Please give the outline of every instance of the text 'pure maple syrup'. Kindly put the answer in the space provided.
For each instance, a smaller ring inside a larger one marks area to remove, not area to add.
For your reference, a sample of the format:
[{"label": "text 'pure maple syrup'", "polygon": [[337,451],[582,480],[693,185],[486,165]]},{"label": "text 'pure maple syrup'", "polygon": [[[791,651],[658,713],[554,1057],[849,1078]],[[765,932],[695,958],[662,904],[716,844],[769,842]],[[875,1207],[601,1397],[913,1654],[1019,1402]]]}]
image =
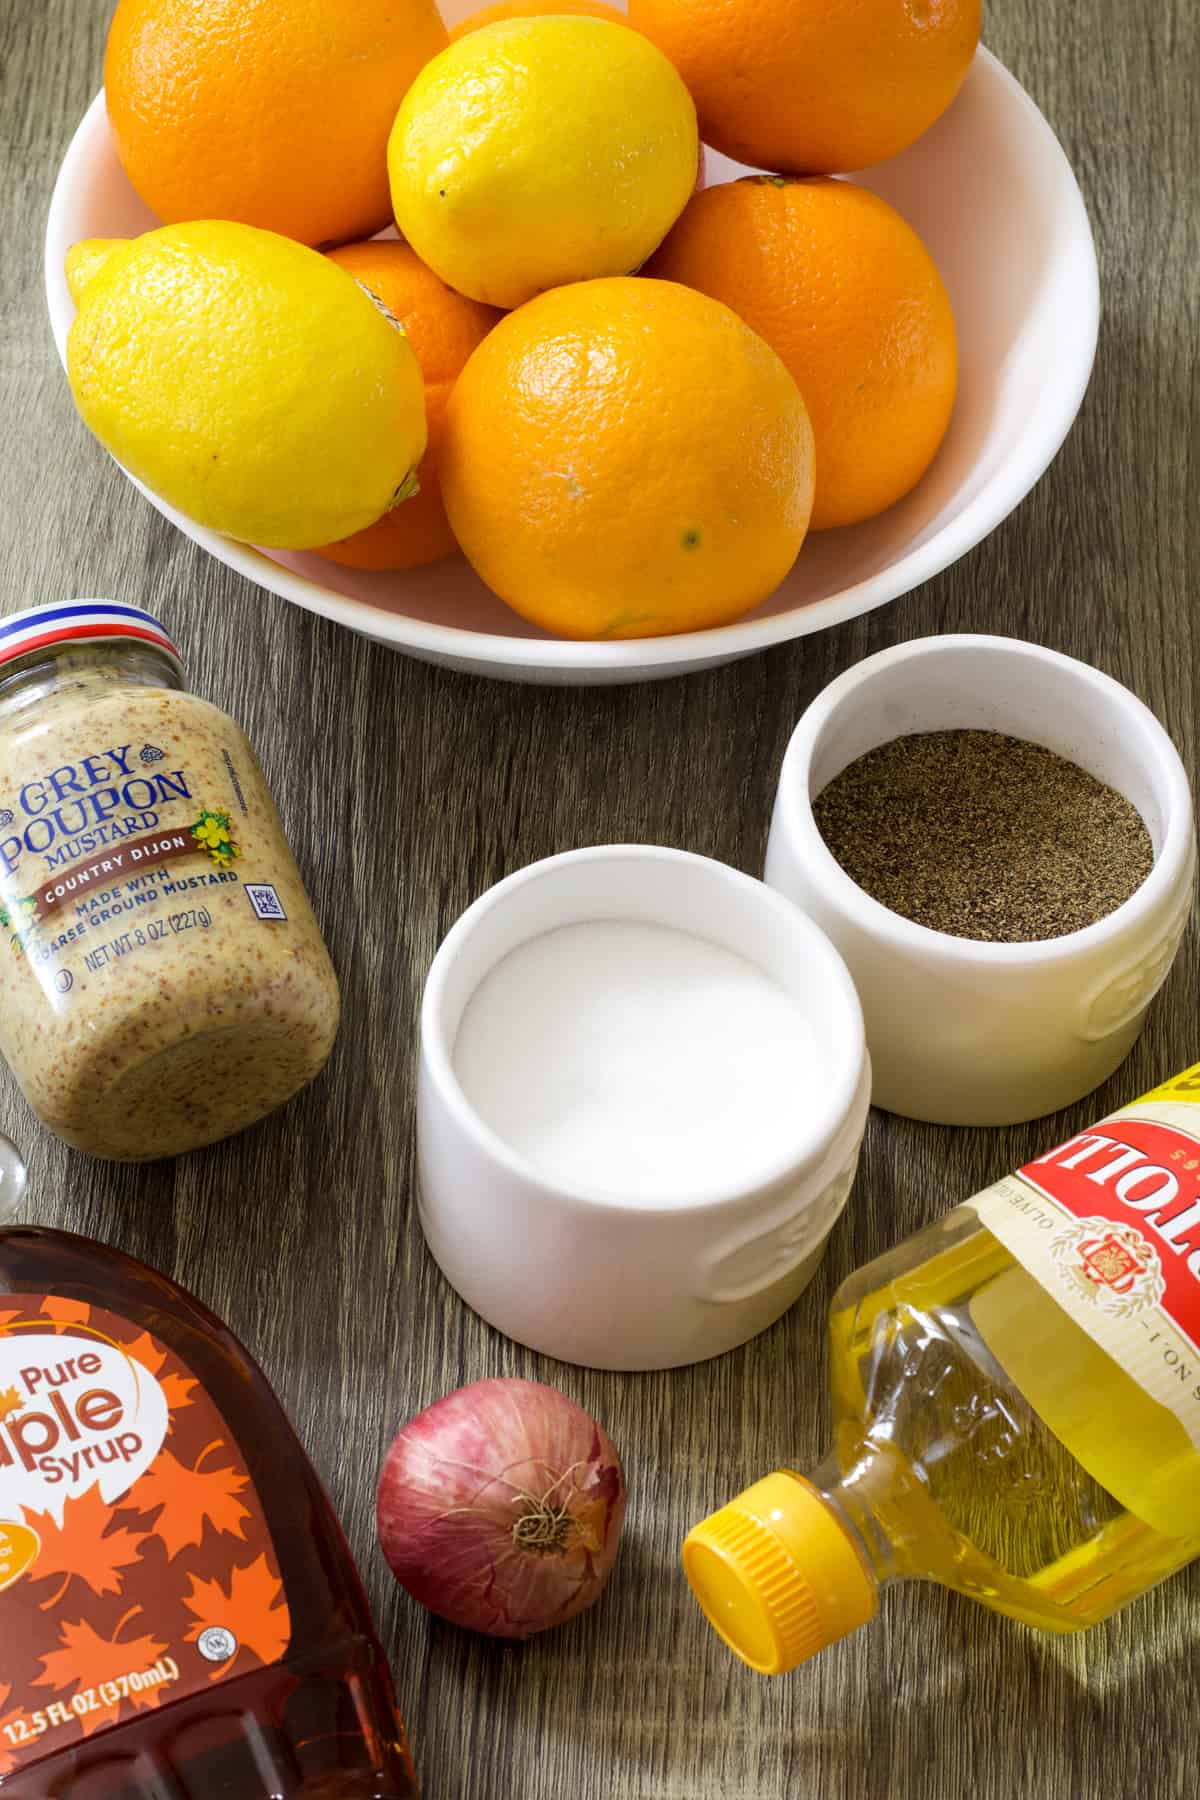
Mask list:
[{"label": "text 'pure maple syrup'", "polygon": [[388,1674],[347,1544],[313,1469],[260,1371],[229,1332],[176,1284],[107,1247],[65,1233],[19,1227],[0,1231],[0,1793],[9,1800],[407,1800],[418,1793]]}]

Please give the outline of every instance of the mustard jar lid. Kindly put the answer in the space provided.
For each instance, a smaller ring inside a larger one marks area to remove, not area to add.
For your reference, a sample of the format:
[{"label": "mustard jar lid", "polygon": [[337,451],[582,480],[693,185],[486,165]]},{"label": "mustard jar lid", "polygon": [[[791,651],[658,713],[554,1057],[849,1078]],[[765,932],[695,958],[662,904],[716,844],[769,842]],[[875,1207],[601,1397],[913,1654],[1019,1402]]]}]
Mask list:
[{"label": "mustard jar lid", "polygon": [[77,599],[42,604],[0,620],[0,666],[49,646],[85,641],[138,640],[152,644],[169,657],[182,673],[183,667],[181,655],[160,621],[147,611],[125,603],[102,599]]}]

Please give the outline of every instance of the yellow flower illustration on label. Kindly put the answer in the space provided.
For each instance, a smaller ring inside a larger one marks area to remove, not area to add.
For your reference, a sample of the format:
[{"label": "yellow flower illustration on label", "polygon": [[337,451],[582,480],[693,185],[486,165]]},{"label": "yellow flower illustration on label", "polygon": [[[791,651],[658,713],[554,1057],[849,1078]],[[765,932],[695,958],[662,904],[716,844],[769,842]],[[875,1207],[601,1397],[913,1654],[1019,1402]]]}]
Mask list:
[{"label": "yellow flower illustration on label", "polygon": [[13,954],[18,957],[23,954],[26,938],[39,920],[39,911],[36,897],[0,902],[0,930],[10,933],[10,946]]},{"label": "yellow flower illustration on label", "polygon": [[231,822],[227,814],[210,811],[206,809],[190,830],[199,845],[219,868],[227,869],[235,858],[240,855],[240,848],[232,837]]}]

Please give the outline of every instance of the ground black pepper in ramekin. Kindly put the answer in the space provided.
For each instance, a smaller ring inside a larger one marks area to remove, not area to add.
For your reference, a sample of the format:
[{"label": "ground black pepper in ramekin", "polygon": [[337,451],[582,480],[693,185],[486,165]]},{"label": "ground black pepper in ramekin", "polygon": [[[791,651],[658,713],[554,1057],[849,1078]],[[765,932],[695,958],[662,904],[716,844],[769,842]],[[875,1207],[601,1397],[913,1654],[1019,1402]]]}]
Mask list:
[{"label": "ground black pepper in ramekin", "polygon": [[845,872],[874,899],[905,918],[960,938],[999,942],[1029,942],[1057,938],[1100,921],[1131,897],[1153,868],[1153,848],[1144,821],[1126,798],[1071,761],[1042,746],[986,729],[925,732],[897,738],[851,763],[814,801],[814,815],[823,839]]}]

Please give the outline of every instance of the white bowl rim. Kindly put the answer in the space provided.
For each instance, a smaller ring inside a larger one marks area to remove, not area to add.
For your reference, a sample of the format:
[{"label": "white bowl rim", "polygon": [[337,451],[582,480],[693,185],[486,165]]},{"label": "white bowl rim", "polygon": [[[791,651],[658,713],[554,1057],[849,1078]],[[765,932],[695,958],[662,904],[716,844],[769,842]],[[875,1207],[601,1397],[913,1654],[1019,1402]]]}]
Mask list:
[{"label": "white bowl rim", "polygon": [[[830,597],[763,618],[672,636],[611,641],[520,638],[429,622],[336,595],[257,550],[192,522],[123,470],[140,492],[188,538],[259,586],[315,614],[403,651],[464,666],[489,664],[516,674],[533,669],[585,680],[598,675],[684,672],[701,664],[732,660],[842,623],[907,594],[946,569],[989,535],[1021,502],[1056,457],[1078,413],[1091,376],[1099,332],[1100,290],[1095,245],[1082,194],[1061,144],[1033,100],[1000,61],[981,44],[976,57],[988,77],[1008,90],[1058,166],[1064,200],[1076,217],[1068,243],[1086,263],[1086,293],[1072,333],[1073,371],[1060,370],[1060,407],[1045,422],[1033,449],[1016,464],[1002,463],[962,512],[925,542],[879,572]],[[62,261],[66,248],[63,217],[106,103],[102,87],[82,117],[60,166],[47,215],[44,273],[52,333],[64,368],[70,315],[62,305]]]}]

